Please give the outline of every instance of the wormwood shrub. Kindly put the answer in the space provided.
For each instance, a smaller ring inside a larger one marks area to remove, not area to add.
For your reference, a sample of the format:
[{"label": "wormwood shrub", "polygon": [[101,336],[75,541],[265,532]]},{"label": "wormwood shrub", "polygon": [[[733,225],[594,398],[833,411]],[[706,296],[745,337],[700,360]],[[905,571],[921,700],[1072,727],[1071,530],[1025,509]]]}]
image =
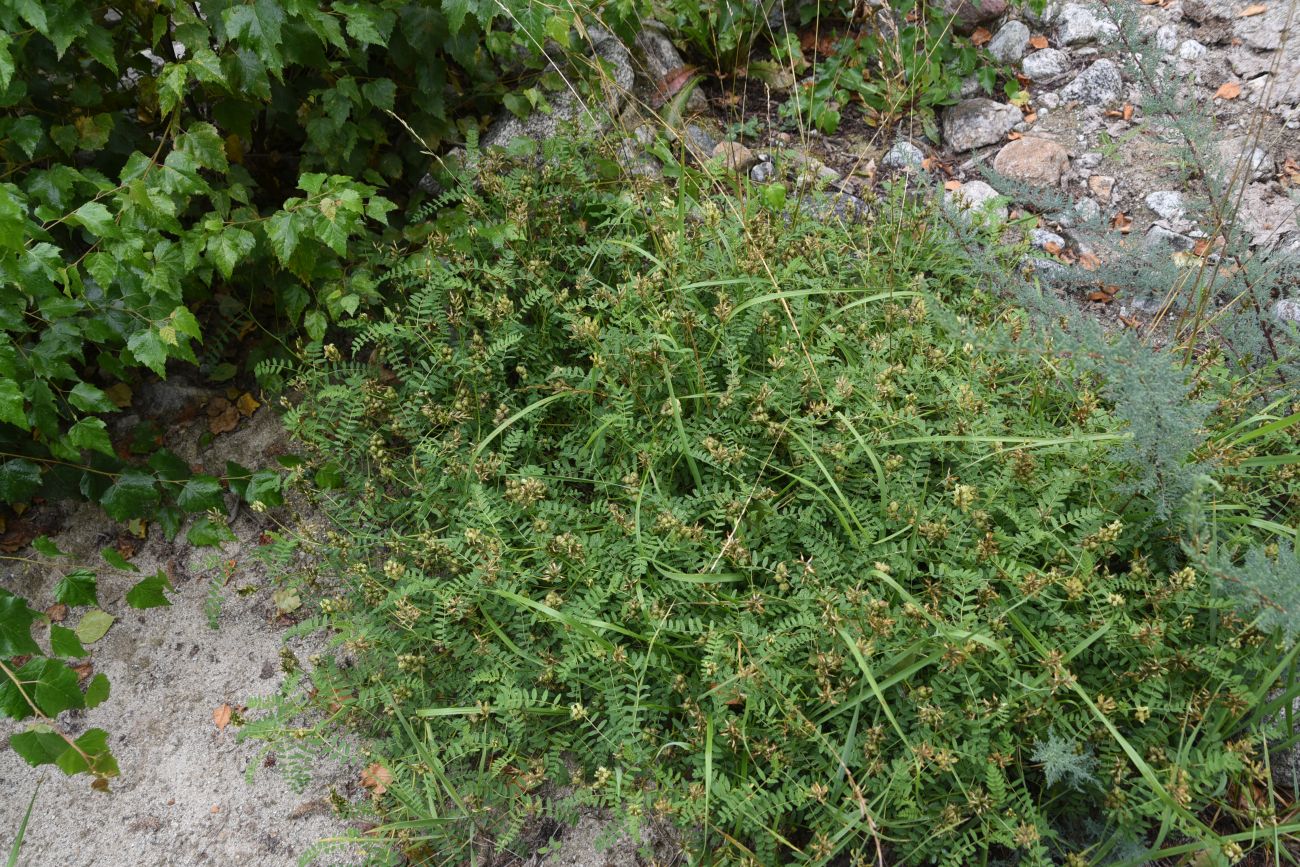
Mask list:
[{"label": "wormwood shrub", "polygon": [[[901,196],[884,204],[882,219],[851,228],[813,223],[759,205],[608,183],[585,172],[593,156],[559,144],[543,160],[512,170],[487,157],[428,226],[428,241],[392,269],[388,315],[354,322],[338,344],[312,345],[294,381],[304,395],[287,419],[321,467],[322,505],[337,528],[324,540],[322,573],[343,579],[304,628],[335,629],[343,652],[310,675],[335,717],[368,735],[393,780],[373,785],[383,839],[417,863],[444,863],[481,847],[508,846],[528,817],[600,805],[634,829],[650,817],[672,819],[699,860],[715,863],[1143,863],[1176,843],[1223,864],[1268,831],[1272,807],[1243,797],[1267,782],[1267,752],[1257,724],[1261,706],[1294,655],[1218,597],[1140,496],[1122,488],[1124,433],[1104,402],[1098,377],[1028,341],[1022,316],[983,293],[951,241]],[[292,727],[288,705],[255,732],[330,743],[332,732]]]}]

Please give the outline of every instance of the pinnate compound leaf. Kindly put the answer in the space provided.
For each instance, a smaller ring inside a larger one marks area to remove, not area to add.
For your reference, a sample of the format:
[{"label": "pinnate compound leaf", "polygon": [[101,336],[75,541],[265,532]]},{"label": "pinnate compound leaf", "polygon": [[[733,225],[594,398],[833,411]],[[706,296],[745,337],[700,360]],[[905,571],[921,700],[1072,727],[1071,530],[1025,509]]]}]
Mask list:
[{"label": "pinnate compound leaf", "polygon": [[126,601],[132,608],[145,609],[171,605],[164,592],[171,589],[172,585],[163,571],[159,570],[155,575],[146,578],[139,582],[126,593]]},{"label": "pinnate compound leaf", "polygon": [[69,606],[98,605],[97,594],[97,580],[94,573],[86,569],[77,569],[64,576],[57,584],[54,591],[55,600]]}]

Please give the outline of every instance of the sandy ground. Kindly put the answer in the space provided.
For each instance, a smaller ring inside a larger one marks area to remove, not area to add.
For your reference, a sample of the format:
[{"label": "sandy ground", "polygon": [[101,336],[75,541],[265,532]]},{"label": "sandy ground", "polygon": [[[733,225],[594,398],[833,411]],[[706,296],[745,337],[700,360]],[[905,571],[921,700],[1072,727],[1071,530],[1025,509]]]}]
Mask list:
[{"label": "sandy ground", "polygon": [[[345,832],[325,799],[331,787],[350,800],[359,797],[356,767],[320,766],[309,789],[296,793],[279,773],[261,767],[258,742],[237,742],[237,725],[217,729],[212,711],[225,702],[235,707],[275,691],[283,680],[280,661],[283,627],[274,622],[273,581],[248,554],[265,528],[265,517],[244,508],[232,525],[239,539],[220,550],[166,542],[154,526],[132,558],[141,573],[121,573],[106,567],[97,552],[117,538],[123,529],[93,507],[64,505],[64,519],[54,541],[73,556],[54,561],[24,550],[36,563],[0,562],[0,584],[25,595],[36,608],[51,605],[54,582],[75,565],[98,567],[100,606],[118,618],[104,638],[89,647],[95,671],[105,673],[113,686],[109,700],[89,712],[67,711],[60,719],[74,734],[94,726],[106,729],[122,772],[107,794],[91,791],[89,777],[68,778],[51,766],[33,770],[8,748],[0,749],[0,840],[5,853],[38,780],[42,783],[19,863],[25,867],[184,867],[188,865],[293,865],[315,842]],[[199,453],[195,429],[176,432],[191,453],[168,440],[186,459],[217,470],[229,456],[251,466],[263,465],[282,448],[283,432],[273,414],[265,408]],[[125,590],[160,567],[171,572],[175,590],[170,607],[138,611],[124,604]],[[217,630],[211,629],[203,605],[218,559],[236,561]],[[356,855],[340,850],[311,863],[332,865],[360,863]],[[290,644],[303,659],[314,649],[296,641]],[[259,763],[252,786],[244,780],[250,763]],[[64,624],[75,625],[84,609],[73,609]],[[0,738],[19,728],[7,720],[0,727]],[[43,627],[37,624],[33,634],[44,643]],[[251,588],[243,597],[233,590]]]}]

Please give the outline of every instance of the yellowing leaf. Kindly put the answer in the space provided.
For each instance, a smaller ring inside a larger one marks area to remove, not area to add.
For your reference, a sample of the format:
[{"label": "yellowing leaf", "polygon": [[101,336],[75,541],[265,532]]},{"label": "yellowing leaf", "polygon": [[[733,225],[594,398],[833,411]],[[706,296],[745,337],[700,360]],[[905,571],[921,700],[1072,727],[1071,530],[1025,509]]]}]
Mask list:
[{"label": "yellowing leaf", "polygon": [[74,631],[83,645],[93,643],[103,638],[106,633],[113,623],[115,618],[106,612],[98,609],[94,609],[85,613]]},{"label": "yellowing leaf", "polygon": [[219,730],[223,730],[230,722],[232,715],[232,709],[230,705],[224,703],[214,708],[212,713],[214,723]]},{"label": "yellowing leaf", "polygon": [[240,414],[245,417],[251,416],[261,405],[249,392],[244,392],[237,400],[235,404]]},{"label": "yellowing leaf", "polygon": [[120,382],[104,390],[105,394],[114,405],[120,408],[125,408],[130,406],[133,396],[133,392],[129,385]]},{"label": "yellowing leaf", "polygon": [[225,138],[225,150],[229,163],[242,164],[244,156],[244,151],[242,141],[237,134],[232,133]]}]

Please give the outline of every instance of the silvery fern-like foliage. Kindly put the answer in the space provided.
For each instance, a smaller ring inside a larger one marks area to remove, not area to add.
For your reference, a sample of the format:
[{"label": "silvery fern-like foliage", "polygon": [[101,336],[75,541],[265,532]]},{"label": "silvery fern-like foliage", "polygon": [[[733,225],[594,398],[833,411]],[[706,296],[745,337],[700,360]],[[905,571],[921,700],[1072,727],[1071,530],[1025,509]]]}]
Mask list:
[{"label": "silvery fern-like foliage", "polygon": [[1073,740],[1060,737],[1054,730],[1049,730],[1047,739],[1036,741],[1030,759],[1035,762],[1041,763],[1048,787],[1062,783],[1076,790],[1095,785],[1097,781],[1095,775],[1096,761],[1091,750]]}]

